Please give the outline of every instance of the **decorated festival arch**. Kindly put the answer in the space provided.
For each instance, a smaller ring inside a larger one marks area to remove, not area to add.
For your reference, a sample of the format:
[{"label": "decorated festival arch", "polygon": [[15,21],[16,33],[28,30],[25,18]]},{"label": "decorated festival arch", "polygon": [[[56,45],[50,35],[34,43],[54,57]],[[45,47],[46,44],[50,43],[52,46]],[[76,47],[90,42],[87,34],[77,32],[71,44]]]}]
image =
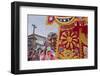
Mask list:
[{"label": "decorated festival arch", "polygon": [[87,54],[88,42],[88,19],[87,17],[83,17],[69,16],[48,16],[47,19],[47,25],[53,26],[52,25],[53,23],[57,23],[58,27],[57,39],[55,53],[56,53],[56,57],[60,59],[74,59],[79,58],[77,59],[82,58],[87,58]]}]

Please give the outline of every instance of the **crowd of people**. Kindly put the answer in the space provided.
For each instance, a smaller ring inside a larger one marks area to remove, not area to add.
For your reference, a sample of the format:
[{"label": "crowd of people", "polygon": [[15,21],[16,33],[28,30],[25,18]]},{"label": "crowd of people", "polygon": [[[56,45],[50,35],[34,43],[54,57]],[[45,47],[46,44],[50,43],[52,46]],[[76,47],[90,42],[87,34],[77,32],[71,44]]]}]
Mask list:
[{"label": "crowd of people", "polygon": [[48,36],[45,42],[43,47],[41,48],[42,47],[37,48],[37,49],[36,51],[33,47],[32,49],[28,51],[28,61],[37,60],[53,60],[57,59],[55,53],[56,46],[57,34],[52,32],[51,31],[48,35]]}]

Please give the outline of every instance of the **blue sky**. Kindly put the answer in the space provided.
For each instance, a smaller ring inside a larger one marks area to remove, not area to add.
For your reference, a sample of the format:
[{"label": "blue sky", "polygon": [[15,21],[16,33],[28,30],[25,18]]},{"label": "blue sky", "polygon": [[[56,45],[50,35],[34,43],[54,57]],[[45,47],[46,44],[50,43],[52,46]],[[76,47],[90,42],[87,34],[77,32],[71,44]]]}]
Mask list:
[{"label": "blue sky", "polygon": [[46,23],[47,19],[47,16],[39,15],[28,15],[28,35],[29,35],[33,33],[33,29],[32,24],[36,25],[37,28],[35,29],[35,33],[40,35],[43,36],[47,37],[48,33],[53,32],[57,33],[58,31],[58,25],[55,23],[51,25],[47,25]]}]

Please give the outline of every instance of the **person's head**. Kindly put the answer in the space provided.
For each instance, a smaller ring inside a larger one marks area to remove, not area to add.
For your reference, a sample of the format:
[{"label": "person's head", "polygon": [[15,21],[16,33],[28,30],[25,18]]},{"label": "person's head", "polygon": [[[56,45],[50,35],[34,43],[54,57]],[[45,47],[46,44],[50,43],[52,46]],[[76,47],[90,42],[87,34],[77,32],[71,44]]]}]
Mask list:
[{"label": "person's head", "polygon": [[41,48],[36,49],[39,51],[41,51]]},{"label": "person's head", "polygon": [[36,50],[34,50],[33,49],[32,54],[36,54]]},{"label": "person's head", "polygon": [[47,51],[47,55],[50,56],[51,55],[50,51]]},{"label": "person's head", "polygon": [[55,47],[56,45],[57,38],[57,34],[52,32],[51,31],[48,35],[48,39],[47,37],[48,41],[49,45],[50,43],[50,46]]},{"label": "person's head", "polygon": [[42,50],[41,49],[40,54],[45,54],[44,50]]}]

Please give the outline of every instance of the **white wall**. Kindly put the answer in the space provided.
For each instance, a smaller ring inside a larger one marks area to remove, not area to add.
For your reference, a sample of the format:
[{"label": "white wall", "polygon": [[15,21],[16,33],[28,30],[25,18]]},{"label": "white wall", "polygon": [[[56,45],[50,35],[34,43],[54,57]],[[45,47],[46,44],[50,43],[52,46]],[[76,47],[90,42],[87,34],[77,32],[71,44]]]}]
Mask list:
[{"label": "white wall", "polygon": [[[14,76],[14,75],[10,73],[10,59],[11,47],[10,49],[11,45],[11,40],[10,38],[11,34],[10,29],[11,31],[11,7],[10,3],[14,1],[15,0],[0,0],[0,76]],[[38,2],[52,3],[67,4],[82,5],[98,6],[98,8],[99,14],[100,12],[100,0],[20,0],[23,1]],[[54,75],[58,76],[62,76],[63,73],[63,76],[87,76],[87,75],[92,76],[99,76],[100,72],[100,68],[97,70],[93,70],[77,71],[73,71],[61,72],[49,73],[45,73],[35,74],[33,75],[36,76],[56,76]],[[98,25],[100,24],[99,19],[100,21],[100,14],[98,16],[98,20],[99,24]],[[26,76],[32,76],[33,74],[26,74]],[[98,58],[100,58],[100,51],[99,51],[100,49],[98,49],[99,53],[98,51],[99,55]],[[97,41],[100,42],[100,33],[98,37],[99,40]],[[98,59],[99,61],[99,68],[100,66],[100,59]],[[100,26],[97,27],[100,28]],[[99,33],[100,31],[100,30],[98,31]],[[23,76],[22,74],[21,76]]]}]

